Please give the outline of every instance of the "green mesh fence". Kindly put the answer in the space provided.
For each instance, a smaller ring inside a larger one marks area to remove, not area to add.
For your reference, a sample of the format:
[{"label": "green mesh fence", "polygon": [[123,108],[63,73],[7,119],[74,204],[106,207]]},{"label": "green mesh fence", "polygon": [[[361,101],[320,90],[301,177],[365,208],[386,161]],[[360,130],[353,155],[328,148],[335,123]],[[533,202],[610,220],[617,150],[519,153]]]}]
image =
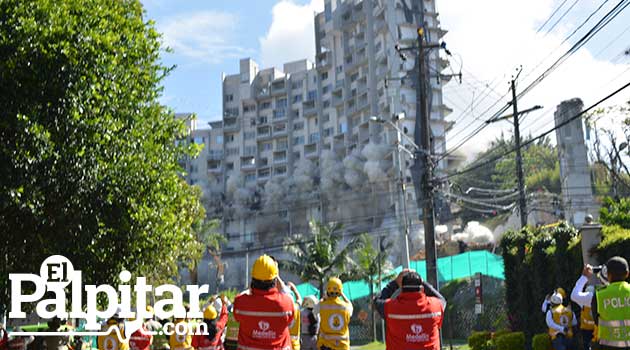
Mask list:
[{"label": "green mesh fence", "polygon": [[[470,277],[477,273],[503,280],[505,279],[503,261],[501,257],[486,251],[472,251],[461,254],[447,257],[438,258],[438,277],[441,284],[457,279]],[[369,296],[370,292],[369,285],[363,281],[350,281],[343,284],[344,292],[350,300],[360,299]],[[302,296],[315,295],[319,297],[319,290],[307,282],[297,286],[299,291]],[[426,261],[411,261],[411,268],[419,272],[424,279],[426,279]],[[398,274],[404,267],[398,266],[392,273]],[[378,286],[375,286],[375,292],[378,292]]]}]

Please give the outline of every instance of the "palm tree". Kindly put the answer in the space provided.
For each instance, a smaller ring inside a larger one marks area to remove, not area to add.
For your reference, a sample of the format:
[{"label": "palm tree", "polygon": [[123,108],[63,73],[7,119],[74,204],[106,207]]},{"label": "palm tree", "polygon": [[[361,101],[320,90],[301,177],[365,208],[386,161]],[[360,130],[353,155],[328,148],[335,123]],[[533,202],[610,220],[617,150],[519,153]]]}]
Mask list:
[{"label": "palm tree", "polygon": [[364,240],[359,237],[352,239],[349,243],[342,247],[340,245],[342,237],[338,232],[342,229],[342,224],[324,224],[317,222],[310,222],[311,236],[297,235],[287,240],[285,249],[291,257],[287,259],[279,261],[280,267],[295,274],[304,282],[315,282],[319,288],[320,296],[323,296],[324,285],[330,277],[337,276],[343,280],[349,280],[356,279],[357,273],[357,264],[352,258],[355,252],[363,246]]},{"label": "palm tree", "polygon": [[[374,285],[380,282],[379,278],[382,279],[388,277],[381,277],[381,273],[387,267],[388,271],[391,267],[387,260],[387,256],[386,251],[390,249],[392,245],[392,243],[388,241],[383,241],[381,237],[379,237],[379,246],[378,250],[373,247],[372,241],[372,237],[366,234],[359,236],[363,243],[361,248],[357,250],[355,259],[357,263],[357,277],[365,281],[369,285],[370,297],[370,302],[374,297]],[[371,309],[371,317],[373,328],[373,341],[376,341],[376,316],[374,306]]]},{"label": "palm tree", "polygon": [[198,283],[198,264],[206,252],[213,257],[220,256],[221,245],[227,242],[227,239],[219,232],[220,220],[212,219],[214,220],[201,220],[193,224],[193,228],[196,240],[196,244],[199,248],[189,266],[192,282],[196,284]]}]

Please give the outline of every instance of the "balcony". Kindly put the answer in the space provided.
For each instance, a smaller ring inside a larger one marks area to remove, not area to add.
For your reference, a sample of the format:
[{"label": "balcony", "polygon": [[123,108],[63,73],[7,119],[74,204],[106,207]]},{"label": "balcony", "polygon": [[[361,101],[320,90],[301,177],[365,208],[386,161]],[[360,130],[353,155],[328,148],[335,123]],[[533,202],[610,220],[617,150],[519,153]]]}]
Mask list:
[{"label": "balcony", "polygon": [[270,86],[265,86],[267,87],[263,87],[258,91],[257,96],[259,98],[266,98],[270,97]]},{"label": "balcony", "polygon": [[283,151],[279,152],[274,152],[273,160],[274,158],[274,164],[286,163],[287,159],[287,156],[286,151]]},{"label": "balcony", "polygon": [[286,109],[275,109],[273,113],[273,117],[274,121],[285,120],[287,119],[287,113]]},{"label": "balcony", "polygon": [[241,164],[241,169],[244,170],[254,170],[256,169],[256,165],[255,158],[251,157],[242,157]]},{"label": "balcony", "polygon": [[221,165],[217,165],[219,166],[210,167],[209,166],[207,170],[208,174],[214,175],[221,174],[223,171],[223,169]]},{"label": "balcony", "polygon": [[306,116],[312,115],[316,115],[317,113],[316,105],[314,100],[308,100],[303,102],[303,114]]},{"label": "balcony", "polygon": [[319,69],[328,68],[331,66],[332,62],[332,56],[330,51],[326,51],[321,53],[317,55],[317,68]]},{"label": "balcony", "polygon": [[222,150],[208,150],[207,157],[208,160],[222,160],[224,155]]},{"label": "balcony", "polygon": [[333,94],[332,97],[332,102],[335,107],[340,105],[344,102],[342,94]]},{"label": "balcony", "polygon": [[284,80],[281,80],[283,81],[275,82],[271,85],[271,93],[274,95],[282,94],[286,94],[287,93],[286,84]]},{"label": "balcony", "polygon": [[272,128],[268,127],[257,128],[257,138],[270,138],[271,136],[271,129]]},{"label": "balcony", "polygon": [[369,101],[368,103],[367,93],[360,98],[359,99],[357,106],[357,110],[361,110],[369,107]]},{"label": "balcony", "polygon": [[231,119],[225,119],[224,122],[223,127],[224,131],[228,132],[239,131],[240,129],[240,124],[237,119],[233,119],[229,118]]},{"label": "balcony", "polygon": [[317,155],[317,153],[318,149],[316,144],[312,144],[310,145],[306,145],[304,148],[304,153],[306,157],[318,156]]},{"label": "balcony", "polygon": [[341,79],[336,81],[334,86],[333,91],[342,90],[345,84],[345,80],[343,79]]}]

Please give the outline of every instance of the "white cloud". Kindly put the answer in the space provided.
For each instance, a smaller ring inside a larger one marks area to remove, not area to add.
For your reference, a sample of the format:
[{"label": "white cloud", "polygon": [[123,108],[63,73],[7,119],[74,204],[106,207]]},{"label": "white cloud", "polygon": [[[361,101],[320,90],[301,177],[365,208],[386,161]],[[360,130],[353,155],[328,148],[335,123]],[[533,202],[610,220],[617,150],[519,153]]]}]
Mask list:
[{"label": "white cloud", "polygon": [[282,64],[291,61],[307,58],[312,61],[314,60],[315,52],[314,16],[315,12],[321,12],[324,8],[324,0],[312,0],[309,4],[303,5],[299,5],[290,0],[283,0],[274,5],[272,12],[272,22],[266,35],[259,39],[261,50],[261,63],[263,67],[282,67]]},{"label": "white cloud", "polygon": [[[545,30],[537,34],[536,30],[558,5],[558,1],[546,0],[529,1],[515,0],[488,0],[484,1],[437,1],[443,28],[450,32],[444,38],[451,50],[462,56],[465,69],[484,82],[498,81],[497,91],[501,96],[508,91],[508,83],[516,67],[523,64],[523,69],[517,90],[525,87],[570,47],[567,42],[556,50],[563,40],[594,8],[592,3],[585,4],[580,16],[568,16],[548,35],[544,35]],[[594,57],[584,47],[570,58],[519,102],[519,108],[524,109],[537,104],[545,106],[545,110],[528,115],[524,122],[524,133],[537,134],[552,127],[555,108],[562,100],[578,97],[582,99],[586,107],[603,97],[627,80],[629,71],[625,78],[610,82],[629,66]],[[511,123],[501,122],[487,128],[461,149],[468,155],[486,148],[488,143],[502,132],[511,133]],[[453,107],[456,111],[447,118],[451,120],[460,116],[461,109],[469,106],[473,98],[470,86],[465,83],[458,87],[452,81],[444,91],[447,98],[459,104],[461,108]],[[453,138],[453,135],[472,121],[472,117],[466,116],[447,137],[449,148],[481,123],[476,121],[473,126]],[[474,114],[481,119],[487,119],[492,114],[479,115],[498,98],[493,94],[474,110]],[[464,79],[478,86],[475,93],[477,99],[483,91],[483,84],[478,83],[464,70]],[[613,35],[602,31],[592,41],[608,41]],[[596,22],[589,23],[571,39],[572,43]],[[613,101],[618,103],[630,96],[629,91]],[[493,108],[492,113],[505,104],[505,99]],[[598,20],[610,7],[606,7],[597,15]],[[537,68],[539,62],[547,57]],[[453,69],[458,70],[455,63]]]},{"label": "white cloud", "polygon": [[166,19],[162,25],[158,24],[158,28],[163,34],[164,43],[178,54],[206,63],[215,64],[228,59],[238,59],[251,53],[251,51],[233,43],[230,39],[232,32],[236,30],[238,20],[236,16],[230,13],[213,11],[202,11],[193,13],[179,14]]}]

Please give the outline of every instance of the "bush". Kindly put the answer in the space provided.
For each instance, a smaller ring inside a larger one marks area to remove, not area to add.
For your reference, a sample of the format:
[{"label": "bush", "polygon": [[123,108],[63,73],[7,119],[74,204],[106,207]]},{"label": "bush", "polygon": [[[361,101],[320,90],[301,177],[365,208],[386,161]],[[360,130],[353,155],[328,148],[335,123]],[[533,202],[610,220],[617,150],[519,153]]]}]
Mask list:
[{"label": "bush", "polygon": [[552,350],[552,345],[550,337],[547,333],[540,333],[542,334],[537,334],[533,337],[532,342],[532,350]]},{"label": "bush", "polygon": [[508,334],[512,332],[511,330],[504,329],[496,331],[492,335],[492,339],[496,340],[498,338],[504,335]]},{"label": "bush", "polygon": [[513,332],[511,333],[505,334],[495,339],[496,350],[525,350],[525,334],[522,332]]},{"label": "bush", "polygon": [[621,198],[617,200],[609,197],[604,199],[604,204],[600,211],[600,220],[602,224],[607,225],[616,226],[614,225],[620,226],[627,229],[630,229],[630,198]]},{"label": "bush", "polygon": [[491,339],[491,333],[486,331],[481,331],[483,332],[473,332],[469,338],[468,339],[468,344],[470,349],[473,350],[482,350],[486,349],[486,345]]},{"label": "bush", "polygon": [[602,230],[602,242],[597,246],[596,251],[600,263],[605,263],[610,257],[617,256],[622,256],[630,261],[630,229],[625,229],[619,226],[604,226]]}]

